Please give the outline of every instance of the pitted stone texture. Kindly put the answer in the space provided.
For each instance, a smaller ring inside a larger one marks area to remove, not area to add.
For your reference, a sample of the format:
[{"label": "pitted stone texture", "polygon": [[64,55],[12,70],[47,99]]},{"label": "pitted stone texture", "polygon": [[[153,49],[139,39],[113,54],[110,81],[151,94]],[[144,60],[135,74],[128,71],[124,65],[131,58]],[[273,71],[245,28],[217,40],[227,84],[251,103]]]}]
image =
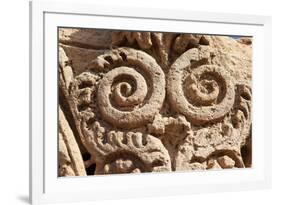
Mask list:
[{"label": "pitted stone texture", "polygon": [[105,51],[106,50],[98,49],[90,49],[82,48],[74,46],[64,45],[65,44],[60,44],[61,48],[62,48],[69,59],[71,59],[71,61],[69,63],[73,69],[73,75],[76,76],[85,71],[88,69],[87,67],[90,62],[95,58],[100,55],[102,55]]},{"label": "pitted stone texture", "polygon": [[[107,57],[112,59],[108,66],[111,70],[101,79],[97,96],[99,108],[104,119],[109,122],[113,123],[117,126],[131,128],[138,127],[152,121],[155,115],[160,109],[164,100],[165,94],[165,80],[164,73],[155,61],[155,60],[145,53],[131,49],[122,49],[114,50],[108,55],[101,57],[106,60]],[[115,103],[115,108],[110,101],[110,96],[114,96],[113,103]],[[116,67],[114,63],[124,65],[126,67]],[[149,86],[150,91],[147,90]]]},{"label": "pitted stone texture", "polygon": [[[154,59],[144,52],[128,48],[119,48],[105,53],[97,58],[89,64],[89,71],[82,73],[76,77],[72,84],[71,93],[72,98],[71,100],[76,106],[76,113],[79,132],[84,145],[93,157],[93,162],[97,164],[96,170],[95,174],[109,174],[115,172],[122,173],[133,172],[135,173],[148,171],[171,170],[170,158],[166,150],[159,140],[145,133],[141,133],[133,129],[145,129],[146,124],[153,121],[155,116],[161,108],[165,97],[165,80],[164,73]],[[104,158],[107,154],[110,159]]]},{"label": "pitted stone texture", "polygon": [[[112,174],[169,171],[178,171],[240,168],[252,166],[251,149],[251,89],[252,51],[251,38],[237,40],[224,36],[214,36],[194,34],[182,34],[172,33],[109,31],[104,36],[111,36],[111,42],[104,40],[105,49],[94,47],[92,41],[85,45],[85,41],[76,36],[71,41],[71,34],[68,42],[60,41],[62,49],[59,50],[61,58],[60,63],[60,90],[64,97],[60,103],[67,114],[67,119],[76,138],[83,156],[87,153],[91,156],[84,159],[86,168],[95,167],[89,174]],[[100,35],[95,34],[98,30],[90,29],[86,32],[91,34],[91,38],[102,39]],[[69,44],[76,39],[82,43]]]},{"label": "pitted stone texture", "polygon": [[150,135],[145,135],[139,132],[129,132],[113,131],[107,132],[96,122],[92,127],[88,129],[86,125],[82,125],[83,133],[87,139],[91,139],[93,140],[86,142],[91,144],[90,152],[96,156],[96,160],[97,166],[95,173],[98,174],[129,173],[150,172],[171,171],[171,164],[169,155],[167,151],[162,144],[160,140]]},{"label": "pitted stone texture", "polygon": [[214,65],[203,65],[196,68],[191,68],[191,60],[195,63],[203,60],[209,54],[204,54],[207,50],[194,48],[187,51],[178,58],[171,67],[168,77],[167,87],[168,95],[172,108],[173,108],[180,113],[185,115],[192,123],[199,124],[208,123],[222,118],[225,114],[229,112],[233,106],[235,98],[235,94],[233,82],[225,68],[221,68]]},{"label": "pitted stone texture", "polygon": [[120,32],[112,32],[112,46],[130,46],[135,48],[139,48],[145,51],[154,57],[163,69],[166,70],[172,61],[176,59],[180,55],[184,52],[189,49],[198,47],[200,45],[208,45],[209,43],[208,36],[193,34],[182,34],[170,33],[148,32],[127,32],[124,31]]},{"label": "pitted stone texture", "polygon": [[111,34],[112,33],[107,30],[99,29],[100,30],[94,29],[96,30],[84,28],[69,28],[67,29],[63,28],[59,28],[59,42],[64,44],[78,47],[82,48],[93,49],[104,49],[109,48],[111,41]]},{"label": "pitted stone texture", "polygon": [[80,150],[70,127],[64,116],[63,112],[60,107],[59,110],[59,117],[60,115],[59,122],[59,176],[86,176],[86,172]]}]

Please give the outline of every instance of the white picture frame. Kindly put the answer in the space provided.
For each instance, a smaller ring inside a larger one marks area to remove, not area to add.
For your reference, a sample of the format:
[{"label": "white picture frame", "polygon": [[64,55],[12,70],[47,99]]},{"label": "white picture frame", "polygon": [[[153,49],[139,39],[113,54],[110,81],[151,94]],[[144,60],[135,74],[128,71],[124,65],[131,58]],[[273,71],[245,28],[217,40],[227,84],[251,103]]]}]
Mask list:
[{"label": "white picture frame", "polygon": [[[237,191],[253,189],[267,188],[271,187],[271,108],[271,92],[271,17],[246,15],[200,12],[193,12],[182,10],[169,10],[142,8],[107,7],[89,4],[35,1],[30,3],[30,127],[30,203],[35,204],[41,204],[55,202],[72,202],[93,200],[172,195],[226,191]],[[198,171],[188,172],[106,176],[57,178],[57,171],[57,95],[57,26],[138,30],[190,32],[211,34],[240,35],[253,36],[253,167],[245,169],[214,171]]]}]

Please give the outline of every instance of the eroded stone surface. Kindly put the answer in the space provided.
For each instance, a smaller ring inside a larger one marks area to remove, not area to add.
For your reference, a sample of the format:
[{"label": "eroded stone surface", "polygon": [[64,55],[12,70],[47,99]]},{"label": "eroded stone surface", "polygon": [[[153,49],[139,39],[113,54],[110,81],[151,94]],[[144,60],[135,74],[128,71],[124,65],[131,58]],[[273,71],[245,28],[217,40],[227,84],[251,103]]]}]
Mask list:
[{"label": "eroded stone surface", "polygon": [[63,112],[59,106],[59,172],[59,176],[86,176],[86,173],[83,160],[79,148],[72,131],[69,125],[64,116]]},{"label": "eroded stone surface", "polygon": [[[251,54],[251,38],[236,40],[229,37],[188,34],[141,32],[105,32],[103,36],[95,30],[63,29],[60,32],[60,104],[65,112],[76,141],[83,156],[87,174],[105,174],[195,170],[240,168],[251,167],[251,72],[252,67]],[[92,41],[87,42],[82,36],[87,34]],[[68,168],[65,175],[75,175]],[[61,149],[64,154],[65,146],[61,143]],[[62,161],[69,161],[66,154]],[[77,35],[72,38],[71,33],[81,33]]]},{"label": "eroded stone surface", "polygon": [[63,43],[64,44],[83,48],[94,49],[104,49],[109,47],[111,42],[111,32],[106,30],[101,29],[97,29],[93,30],[94,29],[80,28],[78,29],[74,28],[62,29],[64,28],[59,28],[59,42]]}]

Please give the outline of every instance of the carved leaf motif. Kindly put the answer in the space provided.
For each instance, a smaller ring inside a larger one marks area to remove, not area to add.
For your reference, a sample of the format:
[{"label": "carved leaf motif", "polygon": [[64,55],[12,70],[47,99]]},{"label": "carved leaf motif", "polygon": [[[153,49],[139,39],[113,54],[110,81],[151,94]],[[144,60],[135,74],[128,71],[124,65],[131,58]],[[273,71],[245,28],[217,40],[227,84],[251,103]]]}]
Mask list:
[{"label": "carved leaf motif", "polygon": [[119,132],[111,131],[107,133],[102,133],[101,128],[98,123],[95,123],[92,128],[87,128],[86,124],[82,125],[83,133],[88,139],[92,139],[94,140],[88,143],[94,143],[91,152],[97,156],[96,160],[97,164],[96,174],[100,174],[140,172],[148,172],[167,171],[171,171],[171,165],[170,158],[167,151],[162,144],[160,140],[150,135],[145,135],[141,133],[129,132]]},{"label": "carved leaf motif", "polygon": [[[150,32],[112,32],[112,43],[108,50],[90,50],[94,55],[90,63],[91,55],[86,50],[91,49],[85,47],[83,51],[89,54],[87,58],[79,72],[73,71],[71,59],[60,48],[60,103],[63,107],[82,154],[89,152],[92,158],[84,162],[88,168],[94,163],[96,174],[135,173],[143,172],[230,168],[251,166],[251,87],[244,82],[250,82],[250,76],[249,71],[240,67],[245,64],[247,68],[251,67],[251,60],[245,55],[246,60],[236,58],[248,48],[246,44],[236,43],[226,38],[194,34],[185,34]],[[67,164],[71,163],[65,144],[61,143],[62,162]],[[227,46],[233,48],[237,53],[229,53]],[[73,168],[68,168],[68,175],[74,175]],[[79,60],[75,60],[75,66],[79,66]],[[78,52],[67,52],[73,55]],[[82,151],[85,147],[87,151]]]},{"label": "carved leaf motif", "polygon": [[[77,106],[77,115],[82,123],[78,125],[81,134],[83,143],[87,149],[95,158],[97,165],[97,173],[110,173],[117,169],[121,172],[130,172],[133,166],[140,171],[156,171],[160,169],[170,170],[170,161],[169,156],[164,147],[159,140],[149,135],[143,137],[140,133],[122,131],[123,130],[141,127],[153,121],[155,115],[159,112],[165,97],[165,78],[163,72],[154,59],[144,52],[126,48],[118,48],[100,56],[89,65],[89,71],[83,73],[76,77],[71,90],[73,100]],[[121,157],[113,160],[111,156],[112,152]],[[114,131],[116,127],[122,130],[117,132]],[[111,161],[108,165],[103,164],[109,160]],[[103,158],[108,155],[110,159]],[[145,145],[139,143],[145,141]],[[127,168],[122,169],[123,164]]]},{"label": "carved leaf motif", "polygon": [[207,36],[194,34],[180,34],[170,33],[148,32],[112,32],[112,46],[125,46],[129,47],[138,48],[144,50],[154,57],[164,70],[167,70],[169,67],[171,62],[178,58],[181,54],[189,49],[198,47],[200,45],[209,45],[209,41]]}]

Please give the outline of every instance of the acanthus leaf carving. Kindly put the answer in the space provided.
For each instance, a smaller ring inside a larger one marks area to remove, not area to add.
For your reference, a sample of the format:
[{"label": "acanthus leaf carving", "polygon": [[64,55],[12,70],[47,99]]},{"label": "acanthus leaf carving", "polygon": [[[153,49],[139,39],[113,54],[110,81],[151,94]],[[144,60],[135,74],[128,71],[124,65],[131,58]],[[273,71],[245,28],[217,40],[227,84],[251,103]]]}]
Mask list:
[{"label": "acanthus leaf carving", "polygon": [[208,35],[190,34],[180,34],[149,32],[112,32],[112,47],[103,54],[96,57],[87,65],[87,70],[75,77],[69,85],[69,99],[75,120],[75,126],[84,145],[91,157],[86,166],[92,163],[96,165],[95,174],[131,173],[201,169],[239,168],[251,166],[251,160],[248,153],[251,147],[251,87],[234,79],[233,71],[228,63],[222,64],[217,63],[216,55],[221,55],[212,44],[216,41]]},{"label": "acanthus leaf carving", "polygon": [[[73,97],[73,101],[77,106],[76,113],[81,122],[78,126],[82,137],[82,141],[87,149],[94,157],[93,161],[97,164],[96,173],[101,174],[112,173],[114,170],[121,173],[134,172],[165,170],[170,171],[170,159],[168,153],[162,144],[160,140],[149,135],[144,135],[139,132],[128,132],[127,130],[142,127],[148,123],[153,121],[155,115],[159,112],[165,97],[165,82],[164,73],[153,58],[143,52],[127,48],[119,48],[100,56],[95,60],[89,64],[89,71],[80,74],[72,84],[71,92]],[[112,153],[119,156],[119,158],[115,158]],[[140,143],[146,141],[145,145]]]},{"label": "acanthus leaf carving", "polygon": [[131,32],[125,31],[119,32],[112,32],[112,46],[123,46],[130,47],[139,48],[145,51],[154,57],[162,68],[165,70],[167,70],[172,62],[187,50],[198,47],[200,45],[209,45],[209,41],[208,36],[201,35],[197,34],[181,34],[171,33],[149,32]]}]

